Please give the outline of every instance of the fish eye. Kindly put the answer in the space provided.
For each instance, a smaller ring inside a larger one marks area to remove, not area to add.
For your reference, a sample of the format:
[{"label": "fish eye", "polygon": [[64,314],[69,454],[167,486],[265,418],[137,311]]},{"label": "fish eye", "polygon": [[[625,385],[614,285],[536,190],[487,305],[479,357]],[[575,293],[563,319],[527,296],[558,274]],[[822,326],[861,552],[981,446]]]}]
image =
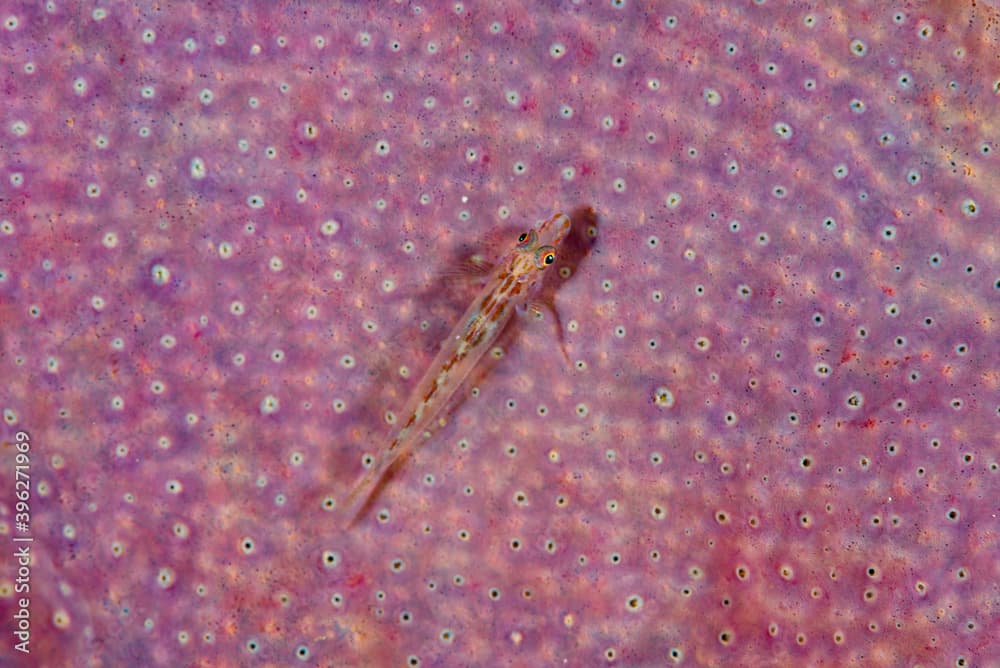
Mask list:
[{"label": "fish eye", "polygon": [[534,230],[530,230],[520,234],[518,238],[518,247],[523,248],[527,248],[533,245],[537,241],[537,236]]},{"label": "fish eye", "polygon": [[528,233],[526,232],[522,232],[518,238],[518,243],[523,243],[528,237]]},{"label": "fish eye", "polygon": [[535,264],[538,269],[544,269],[545,267],[554,263],[556,255],[556,249],[550,245],[539,247],[535,252]]}]

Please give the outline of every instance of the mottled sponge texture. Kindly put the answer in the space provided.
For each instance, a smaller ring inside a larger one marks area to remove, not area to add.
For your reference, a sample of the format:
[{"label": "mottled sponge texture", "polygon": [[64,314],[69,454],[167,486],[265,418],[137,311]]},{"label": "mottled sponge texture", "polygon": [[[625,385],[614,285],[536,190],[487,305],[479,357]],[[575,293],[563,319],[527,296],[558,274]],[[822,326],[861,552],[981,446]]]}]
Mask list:
[{"label": "mottled sponge texture", "polygon": [[[533,2],[17,2],[0,9],[0,405],[4,420],[0,451],[0,664],[51,666],[1000,666],[1000,247],[1000,13],[988,2],[569,1]],[[477,289],[468,269],[509,251],[521,231],[560,210],[572,216],[577,238],[546,275],[542,305],[519,316],[358,523],[346,528],[338,506],[401,422],[403,404]],[[19,599],[15,537],[31,536],[30,656],[14,648]],[[30,526],[15,520],[15,454],[23,437],[30,438]]]}]

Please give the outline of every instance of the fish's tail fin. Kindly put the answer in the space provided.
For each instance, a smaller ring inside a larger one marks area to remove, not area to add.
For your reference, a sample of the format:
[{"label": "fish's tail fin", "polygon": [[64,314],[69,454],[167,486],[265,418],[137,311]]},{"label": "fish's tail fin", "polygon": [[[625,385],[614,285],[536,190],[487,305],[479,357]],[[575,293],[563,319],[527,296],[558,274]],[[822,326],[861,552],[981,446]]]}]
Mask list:
[{"label": "fish's tail fin", "polygon": [[367,514],[381,490],[393,475],[404,457],[402,452],[391,454],[387,452],[377,461],[370,466],[364,475],[353,486],[340,505],[340,513],[343,520],[343,528],[348,529],[354,527]]},{"label": "fish's tail fin", "polygon": [[342,525],[346,530],[355,526],[367,511],[373,502],[377,481],[380,476],[379,467],[373,465],[366,472],[353,486],[350,491],[340,504],[339,511],[342,518]]}]

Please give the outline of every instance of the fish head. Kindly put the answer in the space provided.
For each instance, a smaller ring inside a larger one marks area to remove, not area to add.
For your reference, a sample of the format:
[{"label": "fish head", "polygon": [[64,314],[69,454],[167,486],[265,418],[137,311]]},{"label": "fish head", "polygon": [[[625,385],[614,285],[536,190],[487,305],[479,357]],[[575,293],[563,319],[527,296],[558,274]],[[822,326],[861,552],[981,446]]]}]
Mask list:
[{"label": "fish head", "polygon": [[569,233],[571,226],[570,219],[564,213],[555,213],[551,217],[538,221],[535,227],[522,233],[518,237],[510,268],[511,273],[516,276],[518,282],[533,282],[539,279],[546,269],[555,263],[561,243]]}]

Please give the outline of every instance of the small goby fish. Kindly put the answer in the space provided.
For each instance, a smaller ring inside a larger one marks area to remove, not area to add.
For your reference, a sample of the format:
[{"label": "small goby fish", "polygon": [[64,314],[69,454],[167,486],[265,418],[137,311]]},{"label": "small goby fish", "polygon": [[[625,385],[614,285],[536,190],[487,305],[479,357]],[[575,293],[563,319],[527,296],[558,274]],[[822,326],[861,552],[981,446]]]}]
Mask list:
[{"label": "small goby fish", "polygon": [[445,405],[486,352],[491,348],[518,307],[526,304],[549,266],[555,263],[559,246],[570,231],[570,219],[562,213],[556,213],[549,218],[538,222],[534,228],[520,234],[514,247],[498,264],[479,293],[446,340],[411,395],[402,413],[402,421],[391,441],[375,457],[367,472],[354,486],[341,505],[350,526],[358,521],[372,503],[390,469],[424,440],[424,435]]}]

